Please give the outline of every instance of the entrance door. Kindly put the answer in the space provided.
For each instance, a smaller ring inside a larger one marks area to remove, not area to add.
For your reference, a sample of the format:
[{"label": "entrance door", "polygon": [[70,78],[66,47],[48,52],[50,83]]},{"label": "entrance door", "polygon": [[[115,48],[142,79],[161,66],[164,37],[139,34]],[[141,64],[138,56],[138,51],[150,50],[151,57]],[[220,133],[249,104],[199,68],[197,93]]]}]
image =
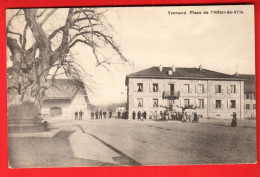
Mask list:
[{"label": "entrance door", "polygon": [[54,107],[50,109],[50,117],[61,116],[62,114],[62,109],[58,107]]},{"label": "entrance door", "polygon": [[174,95],[174,84],[170,84],[170,95]]}]

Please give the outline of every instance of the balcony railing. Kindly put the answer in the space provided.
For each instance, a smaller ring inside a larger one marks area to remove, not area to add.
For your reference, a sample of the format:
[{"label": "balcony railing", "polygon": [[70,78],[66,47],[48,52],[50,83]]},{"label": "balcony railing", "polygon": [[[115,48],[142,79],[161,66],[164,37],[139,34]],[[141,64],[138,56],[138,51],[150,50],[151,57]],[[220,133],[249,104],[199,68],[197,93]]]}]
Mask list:
[{"label": "balcony railing", "polygon": [[162,99],[178,99],[180,95],[180,91],[163,91],[162,97],[164,98]]}]

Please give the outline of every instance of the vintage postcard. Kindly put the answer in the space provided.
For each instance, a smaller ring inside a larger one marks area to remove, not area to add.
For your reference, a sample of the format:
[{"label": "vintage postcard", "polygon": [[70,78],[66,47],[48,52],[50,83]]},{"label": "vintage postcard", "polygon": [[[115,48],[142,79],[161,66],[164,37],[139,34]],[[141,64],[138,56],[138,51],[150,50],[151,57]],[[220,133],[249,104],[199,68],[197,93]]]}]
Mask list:
[{"label": "vintage postcard", "polygon": [[241,164],[256,163],[256,115],[254,9],[253,5],[209,5],[205,6],[165,6],[115,7],[92,7],[6,9],[6,24],[8,129],[8,145],[9,167],[15,168],[133,166],[189,165],[198,164]]}]

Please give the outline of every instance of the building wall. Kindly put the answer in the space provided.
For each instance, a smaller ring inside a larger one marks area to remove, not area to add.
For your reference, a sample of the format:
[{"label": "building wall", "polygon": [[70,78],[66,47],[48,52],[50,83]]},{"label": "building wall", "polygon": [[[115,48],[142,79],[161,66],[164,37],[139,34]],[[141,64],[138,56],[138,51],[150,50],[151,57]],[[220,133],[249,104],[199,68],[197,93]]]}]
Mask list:
[{"label": "building wall", "polygon": [[245,113],[245,118],[256,118],[256,104],[255,93],[245,93],[244,96],[244,103],[245,101],[244,105]]},{"label": "building wall", "polygon": [[74,119],[75,117],[75,112],[78,111],[82,110],[84,112],[83,119],[89,119],[89,113],[87,109],[88,107],[83,94],[80,90],[76,95],[72,101],[64,100],[53,100],[50,102],[44,102],[42,106],[41,112],[43,116],[49,117],[50,115],[50,109],[54,107],[58,107],[62,109],[62,116],[63,118]]},{"label": "building wall", "polygon": [[[204,108],[197,108],[196,111],[199,115],[200,113],[205,118],[232,118],[231,113],[236,112],[238,118],[244,118],[244,85],[243,81],[230,81],[208,80],[196,80],[162,79],[157,79],[135,78],[129,78],[128,83],[128,104],[129,118],[133,118],[132,117],[133,110],[137,113],[139,111],[143,112],[146,111],[148,116],[152,115],[155,111],[159,112],[165,110],[164,107],[169,105],[169,101],[162,98],[163,91],[169,92],[170,90],[169,84],[174,84],[175,91],[180,91],[180,96],[178,99],[174,100],[174,104],[180,107],[184,107],[184,100],[189,99],[191,105],[198,105],[198,100],[203,98],[204,102]],[[218,84],[222,86],[221,93],[215,93],[215,85],[219,85]],[[152,83],[158,83],[158,92],[153,92],[152,87]],[[138,107],[137,102],[137,98],[143,98],[143,107]],[[200,84],[204,85],[204,93],[198,93],[198,85]],[[143,92],[138,92],[137,83],[143,83]],[[230,85],[235,85],[236,88],[235,93],[230,93]],[[158,99],[159,107],[153,107],[153,99]],[[222,100],[221,108],[216,108],[216,100]],[[236,104],[235,108],[230,108],[230,100],[235,100]],[[184,84],[189,84],[190,88],[189,93],[185,92]],[[187,112],[195,112],[195,110],[187,110]]]}]

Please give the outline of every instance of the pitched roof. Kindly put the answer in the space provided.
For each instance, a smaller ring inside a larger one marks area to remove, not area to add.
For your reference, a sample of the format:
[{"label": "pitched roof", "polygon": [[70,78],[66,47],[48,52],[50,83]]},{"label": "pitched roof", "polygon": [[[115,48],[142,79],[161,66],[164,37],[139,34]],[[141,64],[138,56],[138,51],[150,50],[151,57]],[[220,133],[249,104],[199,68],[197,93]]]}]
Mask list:
[{"label": "pitched roof", "polygon": [[190,79],[188,78],[197,79],[211,79],[230,80],[244,80],[242,79],[233,75],[226,74],[218,72],[205,69],[200,70],[199,68],[175,68],[175,72],[171,75],[168,74],[168,71],[173,69],[171,68],[173,67],[162,67],[162,71],[159,70],[159,67],[155,67],[155,66],[150,68],[133,73],[126,76],[128,78],[143,78],[141,77],[148,78],[180,78],[185,79],[183,78]]},{"label": "pitched roof", "polygon": [[244,84],[244,92],[247,93],[252,93],[256,92],[255,83],[255,75],[251,74],[237,74],[234,76],[245,79]]},{"label": "pitched roof", "polygon": [[78,92],[80,90],[81,90],[84,96],[87,103],[89,103],[88,97],[83,83],[77,80],[61,79],[55,79],[53,82],[53,86],[52,86],[45,91],[45,95],[44,100],[62,100],[66,99],[68,100],[72,100]]}]

